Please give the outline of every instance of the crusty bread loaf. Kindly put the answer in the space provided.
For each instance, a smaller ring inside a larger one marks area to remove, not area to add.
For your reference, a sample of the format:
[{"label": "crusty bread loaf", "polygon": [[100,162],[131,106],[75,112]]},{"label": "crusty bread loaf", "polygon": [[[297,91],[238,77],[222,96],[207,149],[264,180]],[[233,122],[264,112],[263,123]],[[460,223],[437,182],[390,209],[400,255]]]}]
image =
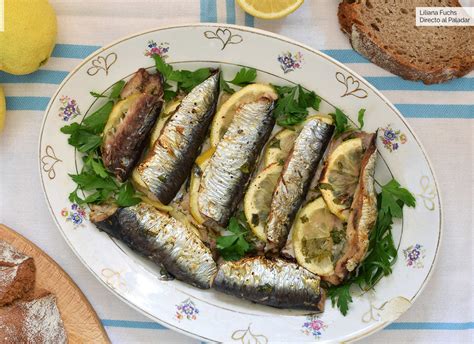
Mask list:
[{"label": "crusty bread loaf", "polygon": [[67,335],[56,302],[56,297],[45,290],[38,290],[26,300],[15,302],[12,306],[0,308],[0,344],[20,343],[31,344],[47,343],[62,344],[67,342]]},{"label": "crusty bread loaf", "polygon": [[35,276],[35,267],[33,259],[21,253],[7,243],[0,240],[0,306],[3,306],[23,297],[34,288]]},{"label": "crusty bread loaf", "polygon": [[440,83],[466,74],[474,69],[474,27],[470,26],[456,27],[416,27],[416,7],[456,7],[461,6],[457,0],[343,0],[339,5],[338,17],[341,28],[349,37],[353,48],[379,66],[406,79],[413,80],[421,80],[426,84]]}]

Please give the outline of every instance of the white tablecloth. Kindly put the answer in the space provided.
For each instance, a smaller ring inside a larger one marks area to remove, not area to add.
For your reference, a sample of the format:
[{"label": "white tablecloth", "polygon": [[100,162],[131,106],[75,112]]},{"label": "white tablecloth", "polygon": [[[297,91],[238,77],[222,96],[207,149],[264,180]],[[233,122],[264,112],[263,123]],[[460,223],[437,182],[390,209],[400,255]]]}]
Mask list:
[{"label": "white tablecloth", "polygon": [[263,21],[244,14],[232,0],[144,0],[140,1],[56,0],[51,2],[57,11],[59,30],[56,48],[50,61],[37,73],[24,77],[15,77],[0,73],[0,82],[5,88],[7,99],[7,118],[5,130],[0,135],[0,222],[12,227],[34,242],[58,262],[70,275],[86,295],[102,320],[113,343],[156,342],[197,343],[196,340],[163,328],[123,303],[113,295],[89,273],[68,247],[55,226],[44,201],[39,179],[37,154],[39,129],[47,102],[65,75],[86,56],[97,48],[126,35],[162,25],[206,21],[226,22],[258,27],[288,36],[325,52],[348,65],[375,84],[408,118],[427,150],[438,178],[444,205],[444,233],[437,266],[429,284],[412,308],[395,323],[364,341],[370,343],[421,342],[473,342],[474,317],[473,282],[473,214],[474,72],[460,80],[432,87],[403,80],[370,63],[352,51],[346,37],[340,32],[336,15],[338,0],[307,1],[299,10],[285,19],[274,21]]}]

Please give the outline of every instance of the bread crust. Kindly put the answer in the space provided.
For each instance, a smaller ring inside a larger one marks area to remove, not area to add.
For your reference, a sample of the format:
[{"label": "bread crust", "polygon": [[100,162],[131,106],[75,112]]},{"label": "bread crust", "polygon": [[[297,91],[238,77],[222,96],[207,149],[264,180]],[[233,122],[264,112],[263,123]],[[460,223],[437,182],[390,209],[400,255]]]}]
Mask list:
[{"label": "bread crust", "polygon": [[[398,75],[405,79],[412,80],[420,80],[427,84],[432,84],[441,83],[457,77],[461,77],[468,73],[474,69],[474,58],[467,50],[466,54],[453,59],[446,65],[436,69],[428,68],[422,68],[407,61],[400,56],[394,54],[389,50],[383,48],[384,43],[372,35],[369,35],[369,31],[365,25],[361,22],[358,16],[359,10],[361,5],[356,2],[350,3],[344,0],[339,4],[338,15],[339,23],[343,32],[348,35],[353,49],[370,60],[374,63],[394,74]],[[461,6],[457,0],[450,1],[452,6]]]}]

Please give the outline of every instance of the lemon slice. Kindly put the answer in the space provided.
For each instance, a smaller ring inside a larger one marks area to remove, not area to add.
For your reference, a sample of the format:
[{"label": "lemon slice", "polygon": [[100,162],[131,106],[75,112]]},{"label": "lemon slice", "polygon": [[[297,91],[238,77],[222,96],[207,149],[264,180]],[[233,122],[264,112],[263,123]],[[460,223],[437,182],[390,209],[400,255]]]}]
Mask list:
[{"label": "lemon slice", "polygon": [[238,3],[243,10],[252,15],[258,18],[267,19],[276,19],[281,18],[295,11],[305,0],[237,0]]},{"label": "lemon slice", "polygon": [[264,154],[264,167],[268,166],[272,164],[277,164],[281,166],[283,165],[289,153],[293,146],[295,141],[298,134],[295,130],[283,129],[275,134],[268,144],[266,150]]},{"label": "lemon slice", "polygon": [[308,270],[321,276],[326,276],[331,275],[334,271],[334,266],[343,249],[345,238],[345,229],[341,220],[330,212],[323,199],[321,197],[309,203],[299,211],[294,223],[292,240],[296,259],[299,264]]},{"label": "lemon slice", "polygon": [[347,222],[349,211],[358,182],[363,151],[362,139],[358,138],[354,138],[343,142],[332,152],[328,158],[327,163],[320,180],[320,187],[322,195],[330,211],[344,221]]},{"label": "lemon slice", "polygon": [[113,108],[109,116],[106,124],[103,131],[105,137],[108,132],[114,128],[123,118],[126,114],[129,108],[137,98],[142,95],[138,92],[137,94],[133,94],[126,98],[116,103]]},{"label": "lemon slice", "polygon": [[255,235],[262,241],[266,241],[266,223],[270,208],[274,189],[282,170],[282,166],[276,164],[272,164],[260,172],[251,183],[244,197],[244,211],[247,221]]},{"label": "lemon slice", "polygon": [[216,146],[228,128],[233,119],[235,113],[240,105],[258,100],[261,96],[266,96],[272,99],[276,100],[278,96],[275,91],[270,85],[262,84],[252,84],[247,86],[230,96],[228,100],[224,102],[216,114],[211,125],[210,142],[212,146]]},{"label": "lemon slice", "polygon": [[171,101],[166,103],[161,112],[158,119],[153,128],[150,137],[150,146],[151,148],[160,135],[162,129],[166,121],[168,120],[169,116],[176,112],[182,100],[182,97],[177,97]]},{"label": "lemon slice", "polygon": [[316,114],[308,117],[301,125],[295,126],[294,130],[288,129],[284,129],[276,133],[273,137],[269,142],[267,146],[266,150],[264,154],[264,166],[268,166],[272,164],[277,163],[283,165],[287,157],[293,146],[295,140],[301,130],[306,122],[312,119],[317,119],[326,123],[330,124],[334,123],[332,119],[329,115],[320,114]]},{"label": "lemon slice", "polygon": [[6,110],[6,105],[4,93],[2,87],[0,87],[0,132],[1,132],[4,126]]},{"label": "lemon slice", "polygon": [[199,210],[198,201],[198,195],[202,173],[206,166],[209,160],[215,152],[216,147],[211,147],[200,155],[196,160],[191,175],[190,179],[189,194],[189,205],[191,214],[198,224],[202,225],[205,221],[205,218],[201,214]]}]

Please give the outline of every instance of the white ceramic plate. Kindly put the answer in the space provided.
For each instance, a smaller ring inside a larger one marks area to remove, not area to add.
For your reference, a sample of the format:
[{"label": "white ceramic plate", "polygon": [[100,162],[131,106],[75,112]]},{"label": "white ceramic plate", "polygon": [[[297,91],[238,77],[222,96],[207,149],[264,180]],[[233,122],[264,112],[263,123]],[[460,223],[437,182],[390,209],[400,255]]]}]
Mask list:
[{"label": "white ceramic plate", "polygon": [[[51,100],[46,112],[40,136],[39,152],[40,170],[45,196],[52,215],[65,239],[87,268],[117,296],[140,311],[163,325],[206,341],[253,343],[279,342],[332,341],[345,341],[359,339],[384,327],[408,309],[426,284],[435,261],[440,241],[442,224],[440,198],[434,174],[425,152],[413,131],[392,104],[365,80],[340,63],[325,55],[304,45],[264,31],[229,25],[197,24],[156,29],[122,39],[92,54],[70,73]],[[325,312],[317,316],[300,311],[280,310],[254,304],[210,290],[200,290],[175,280],[167,281],[161,280],[159,271],[150,263],[97,229],[87,219],[87,211],[68,201],[68,195],[75,187],[68,174],[77,172],[82,163],[79,155],[67,142],[67,136],[59,132],[61,127],[74,121],[80,122],[103,102],[95,99],[88,92],[105,90],[119,80],[127,78],[141,67],[154,67],[153,61],[148,55],[158,52],[177,68],[193,69],[206,66],[220,66],[228,77],[242,66],[257,68],[259,81],[281,84],[298,83],[314,91],[323,98],[322,111],[333,111],[333,106],[339,107],[355,122],[359,108],[367,108],[364,129],[370,132],[382,127],[377,139],[379,154],[375,179],[384,184],[393,176],[417,197],[417,208],[404,210],[404,218],[394,224],[394,235],[398,249],[398,259],[390,276],[382,279],[374,292],[356,295],[348,315],[344,317],[327,302]]]}]

